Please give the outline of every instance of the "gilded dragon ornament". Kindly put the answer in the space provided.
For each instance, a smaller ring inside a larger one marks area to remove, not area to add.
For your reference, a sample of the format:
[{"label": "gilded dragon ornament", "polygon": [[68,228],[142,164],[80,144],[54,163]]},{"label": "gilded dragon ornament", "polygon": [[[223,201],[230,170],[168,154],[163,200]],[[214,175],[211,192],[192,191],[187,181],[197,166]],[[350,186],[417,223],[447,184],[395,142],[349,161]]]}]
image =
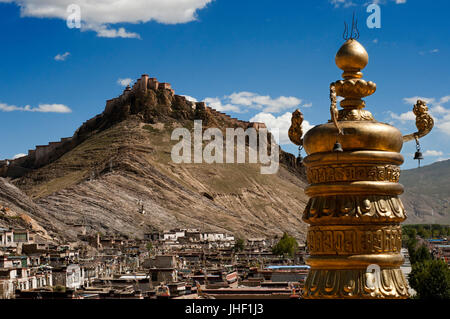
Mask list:
[{"label": "gilded dragon ornament", "polygon": [[415,139],[416,141],[429,133],[432,129],[434,125],[434,121],[428,112],[428,108],[425,101],[418,99],[416,103],[413,108],[413,112],[416,117],[416,126],[418,130],[417,132],[403,136],[403,141],[406,142]]},{"label": "gilded dragon ornament", "polygon": [[303,136],[302,125],[304,119],[303,115],[300,110],[296,109],[292,114],[291,123],[290,129],[289,127],[288,135],[291,141],[295,144],[299,146],[303,144],[302,134]]}]

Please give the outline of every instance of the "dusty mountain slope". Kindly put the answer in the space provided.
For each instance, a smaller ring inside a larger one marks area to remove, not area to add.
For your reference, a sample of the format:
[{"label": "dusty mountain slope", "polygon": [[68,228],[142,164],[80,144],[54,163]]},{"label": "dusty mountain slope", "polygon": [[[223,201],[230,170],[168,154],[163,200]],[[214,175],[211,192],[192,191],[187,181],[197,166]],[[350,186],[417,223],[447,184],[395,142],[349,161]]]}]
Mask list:
[{"label": "dusty mountain slope", "polygon": [[405,192],[402,196],[402,200],[409,216],[406,223],[435,223],[450,224],[450,160],[447,160],[434,163],[420,168],[401,171],[400,182],[405,186]]},{"label": "dusty mountain slope", "polygon": [[[25,228],[34,231],[44,240],[58,239],[58,228],[64,225],[56,220],[44,210],[36,204],[25,194],[19,189],[4,178],[0,178],[0,227],[4,227]],[[45,228],[41,226],[45,224]]]},{"label": "dusty mountain slope", "polygon": [[[59,234],[64,237],[74,239],[77,234],[71,223],[85,223],[90,233],[123,234],[133,237],[142,237],[145,232],[181,227],[186,227],[225,232],[244,237],[280,235],[285,231],[301,239],[305,238],[306,226],[300,218],[307,201],[303,191],[305,185],[303,168],[296,165],[294,155],[280,152],[282,164],[277,174],[261,175],[259,164],[176,164],[171,161],[171,148],[177,141],[169,140],[173,128],[182,126],[191,129],[194,118],[201,118],[205,125],[223,128],[237,126],[226,117],[207,109],[196,109],[180,96],[150,92],[150,95],[134,99],[130,106],[118,105],[120,116],[112,109],[85,123],[74,136],[85,136],[76,145],[59,158],[12,181],[19,188],[30,197],[39,208],[52,218],[50,223],[42,219],[43,226],[57,225]],[[140,211],[143,205],[145,215]]]},{"label": "dusty mountain slope", "polygon": [[[51,164],[42,168],[15,182],[41,207],[61,223],[76,223],[86,220],[92,230],[108,233],[119,233],[142,236],[144,232],[154,229],[169,229],[175,227],[187,227],[223,231],[242,236],[257,236],[281,234],[284,230],[303,238],[305,226],[301,220],[301,213],[307,200],[303,193],[304,181],[283,166],[276,175],[261,175],[258,164],[173,164],[170,158],[171,147],[176,141],[170,141],[169,129],[149,129],[147,124],[131,119],[120,123],[89,139]],[[140,200],[147,213],[140,214]],[[67,226],[67,235],[76,236]]]}]

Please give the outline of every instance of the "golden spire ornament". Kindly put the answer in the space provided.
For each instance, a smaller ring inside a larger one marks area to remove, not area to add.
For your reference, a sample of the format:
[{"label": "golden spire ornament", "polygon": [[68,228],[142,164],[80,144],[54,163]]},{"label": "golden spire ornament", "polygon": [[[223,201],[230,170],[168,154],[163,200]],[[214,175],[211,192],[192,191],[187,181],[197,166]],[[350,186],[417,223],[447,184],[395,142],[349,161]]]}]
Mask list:
[{"label": "golden spire ornament", "polygon": [[[404,136],[394,126],[376,121],[371,113],[365,109],[365,102],[361,99],[376,92],[376,84],[362,79],[362,70],[367,65],[369,57],[364,47],[351,35],[337,52],[335,60],[337,66],[343,70],[342,79],[330,84],[331,118],[327,123],[313,127],[302,137],[301,124],[304,115],[297,109],[293,114],[289,136],[292,142],[303,147],[307,154],[303,162],[306,168],[308,186],[304,191],[310,198],[301,218],[309,225],[307,239],[308,250],[310,255],[306,262],[311,268],[305,284],[304,298],[408,298],[408,284],[400,268],[404,259],[400,253],[402,237],[400,223],[406,219],[406,213],[399,197],[403,192],[403,186],[399,184],[400,166],[403,162],[403,157],[400,153],[404,141],[417,139],[429,133],[433,126],[433,120],[428,113],[426,104],[419,100],[414,107],[418,132]],[[336,104],[336,95],[344,98],[340,103],[342,109],[338,110]],[[338,139],[340,151],[334,152]]]}]

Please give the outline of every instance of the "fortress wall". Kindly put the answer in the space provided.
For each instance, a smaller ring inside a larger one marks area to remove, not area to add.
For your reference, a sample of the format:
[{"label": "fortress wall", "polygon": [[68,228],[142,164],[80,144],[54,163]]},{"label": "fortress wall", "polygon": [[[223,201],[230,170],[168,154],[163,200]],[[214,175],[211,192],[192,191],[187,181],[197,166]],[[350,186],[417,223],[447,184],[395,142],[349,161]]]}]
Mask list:
[{"label": "fortress wall", "polygon": [[265,128],[267,128],[265,124],[266,123],[258,122],[253,122],[249,124],[251,125],[249,126],[256,128],[254,129],[259,130],[261,128],[267,129]]},{"label": "fortress wall", "polygon": [[104,113],[111,113],[116,103],[116,99],[111,99],[106,101],[106,105],[104,111]]},{"label": "fortress wall", "polygon": [[42,166],[48,164],[55,156],[58,150],[62,150],[62,147],[71,143],[72,141],[72,137],[65,138],[61,138],[59,142],[51,142],[47,145],[40,145],[36,146],[36,149],[32,150],[28,150],[28,155],[14,160],[10,161],[10,165],[17,166],[21,166],[27,161],[32,160],[35,166]]},{"label": "fortress wall", "polygon": [[22,156],[24,157],[16,158],[18,159],[9,160],[9,165],[16,165],[20,166],[22,164],[27,160],[27,156]]},{"label": "fortress wall", "polygon": [[195,102],[196,109],[201,109],[199,108],[206,109],[210,109],[210,107],[207,107],[205,102]]},{"label": "fortress wall", "polygon": [[176,92],[171,88],[171,84],[169,83],[159,83],[159,85],[158,89],[161,90],[169,90],[172,94],[172,95]]},{"label": "fortress wall", "polygon": [[[142,78],[137,79],[133,86],[129,91],[134,92],[141,91],[145,92],[149,89],[155,90],[168,90],[173,94],[175,94],[175,92],[172,88],[170,83],[166,83],[164,82],[160,83],[156,78],[150,78],[148,74],[144,74],[140,77]],[[128,93],[127,95],[126,90],[125,90],[122,96],[119,97],[121,100],[123,96],[126,97],[130,94]]]},{"label": "fortress wall", "polygon": [[131,89],[132,93],[133,92],[139,91],[138,90],[141,86],[140,81],[141,83],[141,79],[138,79],[135,83]]},{"label": "fortress wall", "polygon": [[49,160],[51,155],[56,149],[60,143],[56,142],[52,142],[48,145],[41,145],[36,147],[35,158],[35,165],[38,166],[42,166],[49,162]]},{"label": "fortress wall", "polygon": [[260,127],[265,127],[264,123],[260,123],[255,126],[251,126],[254,124],[251,122],[239,120],[237,118],[233,118],[227,114],[223,112],[218,111],[208,106],[206,108],[214,115],[225,119],[238,126],[244,127],[245,129],[249,127],[254,127],[257,129]]},{"label": "fortress wall", "polygon": [[1,160],[0,163],[0,177],[5,177],[8,170],[7,160]]},{"label": "fortress wall", "polygon": [[[131,91],[131,90],[127,91],[124,91],[124,93],[122,95],[117,98],[112,99],[108,100],[107,101],[105,108],[103,112],[105,114],[110,114],[113,112],[117,105],[122,103],[126,102],[126,100]],[[83,122],[83,125],[88,123],[90,120]],[[98,116],[94,117],[97,118],[97,117]]]},{"label": "fortress wall", "polygon": [[141,77],[141,81],[140,86],[142,91],[147,92],[149,76],[147,74],[143,74]]},{"label": "fortress wall", "polygon": [[130,87],[127,87],[119,98],[122,103],[126,101],[130,94],[131,90],[131,89],[128,88]]},{"label": "fortress wall", "polygon": [[162,82],[164,83],[160,83],[159,88],[160,89],[171,89],[171,85],[172,84],[168,83]]},{"label": "fortress wall", "polygon": [[150,78],[148,82],[148,87],[149,89],[158,90],[159,86],[159,83],[156,78]]}]

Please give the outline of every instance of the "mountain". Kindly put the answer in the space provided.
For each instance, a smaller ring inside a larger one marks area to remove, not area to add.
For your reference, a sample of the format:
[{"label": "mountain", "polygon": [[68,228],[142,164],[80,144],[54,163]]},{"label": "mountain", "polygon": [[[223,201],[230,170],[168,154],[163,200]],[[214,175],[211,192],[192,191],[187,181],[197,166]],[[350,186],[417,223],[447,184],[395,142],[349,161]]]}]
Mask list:
[{"label": "mountain", "polygon": [[171,134],[174,128],[185,127],[192,131],[194,119],[201,119],[204,127],[216,127],[225,132],[225,128],[248,127],[259,127],[263,124],[240,121],[208,107],[202,102],[193,103],[174,93],[168,84],[143,76],[132,89],[128,88],[117,98],[107,101],[104,112],[85,122],[72,137],[32,149],[27,156],[0,166],[0,174],[7,178],[0,181],[7,188],[14,189],[16,195],[3,199],[3,206],[11,206],[35,219],[51,236],[74,240],[78,234],[73,224],[85,224],[89,233],[118,234],[141,238],[145,232],[182,227],[231,233],[238,237],[273,236],[287,232],[301,240],[305,239],[306,227],[300,217],[308,200],[303,190],[306,184],[304,168],[298,163],[293,155],[280,150],[280,169],[276,174],[264,175],[260,173],[260,164],[174,164],[171,159],[171,149],[178,141],[171,141]]},{"label": "mountain", "polygon": [[399,182],[405,186],[405,192],[402,196],[402,200],[408,214],[408,218],[405,222],[410,224],[425,223],[433,223],[450,224],[450,160],[445,160],[423,167],[407,170],[402,170]]}]

